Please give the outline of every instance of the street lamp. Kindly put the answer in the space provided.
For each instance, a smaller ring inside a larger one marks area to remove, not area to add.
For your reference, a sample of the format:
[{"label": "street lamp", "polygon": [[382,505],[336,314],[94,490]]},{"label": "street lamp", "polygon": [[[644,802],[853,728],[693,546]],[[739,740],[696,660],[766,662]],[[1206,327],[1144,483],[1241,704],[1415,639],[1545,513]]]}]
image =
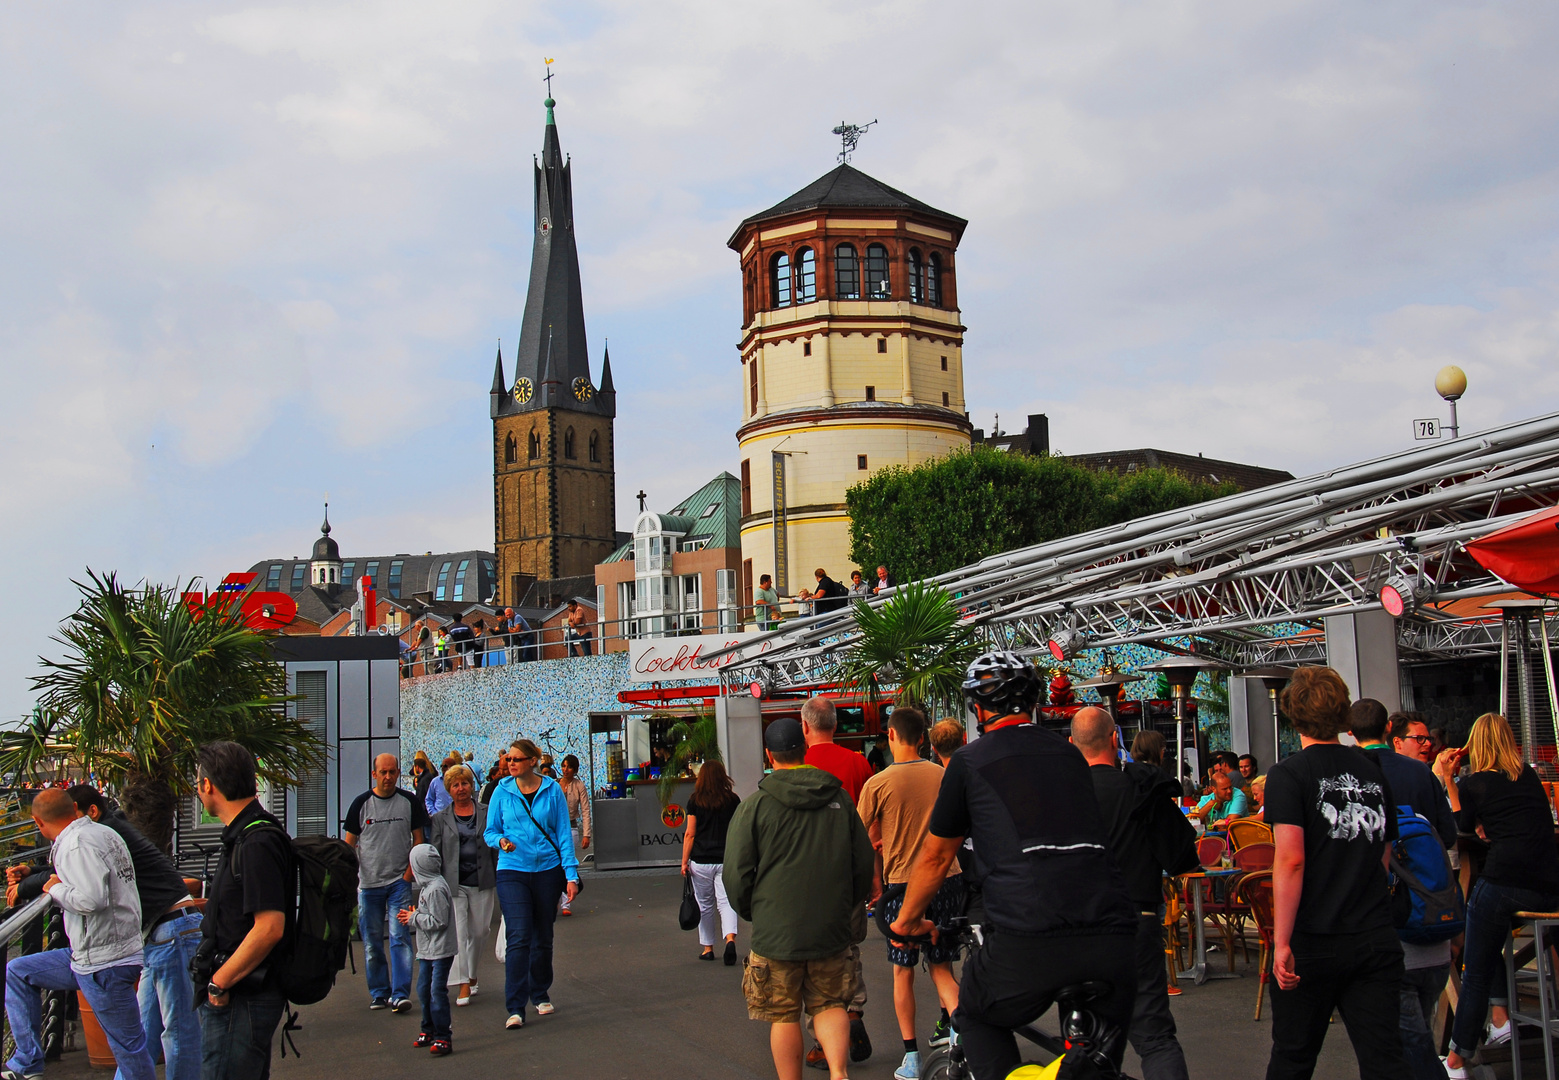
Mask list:
[{"label": "street lamp", "polygon": [[1259,679],[1267,690],[1271,704],[1272,724],[1274,742],[1273,763],[1280,759],[1281,742],[1277,695],[1291,677],[1296,669],[1287,667],[1275,666],[1245,669],[1239,673],[1243,677]]},{"label": "street lamp", "polygon": [[1144,676],[1132,674],[1123,674],[1111,668],[1104,668],[1100,674],[1077,684],[1076,689],[1092,689],[1097,691],[1103,705],[1117,726],[1119,725],[1118,703],[1126,683],[1143,680]]},{"label": "street lamp", "polygon": [[1229,670],[1226,665],[1195,655],[1175,655],[1141,669],[1162,673],[1169,683],[1175,707],[1177,742],[1177,781],[1183,782],[1185,765],[1184,724],[1187,700],[1198,675],[1204,672]]},{"label": "street lamp", "polygon": [[1435,379],[1435,390],[1450,404],[1450,429],[1452,439],[1458,438],[1459,432],[1456,403],[1467,389],[1467,376],[1457,365],[1447,365],[1438,372]]}]

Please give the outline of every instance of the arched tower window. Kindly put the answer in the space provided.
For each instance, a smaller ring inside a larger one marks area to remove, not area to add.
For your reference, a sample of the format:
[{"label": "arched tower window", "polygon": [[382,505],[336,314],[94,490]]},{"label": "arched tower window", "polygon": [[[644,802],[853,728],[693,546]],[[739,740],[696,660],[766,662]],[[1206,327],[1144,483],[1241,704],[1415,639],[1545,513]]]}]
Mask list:
[{"label": "arched tower window", "polygon": [[802,247],[797,254],[795,292],[796,303],[807,303],[816,300],[816,255],[810,247]]},{"label": "arched tower window", "polygon": [[541,454],[541,444],[539,435],[534,429],[529,434],[528,456],[529,460],[536,460],[540,458]]},{"label": "arched tower window", "polygon": [[889,299],[891,295],[888,251],[883,245],[874,243],[867,248],[865,261],[866,297],[871,300]]},{"label": "arched tower window", "polygon": [[590,462],[600,462],[599,441],[599,433],[596,431],[591,431],[588,442],[588,454]]},{"label": "arched tower window", "polygon": [[918,304],[925,303],[923,284],[923,265],[921,255],[918,249],[910,249],[908,256],[908,293],[910,302]]},{"label": "arched tower window", "polygon": [[512,464],[517,461],[517,443],[512,433],[506,437],[505,443],[504,456],[505,463]]},{"label": "arched tower window", "polygon": [[857,251],[853,244],[840,244],[835,251],[836,299],[847,300],[860,299],[860,269]]},{"label": "arched tower window", "polygon": [[942,303],[941,268],[941,261],[939,255],[933,252],[929,257],[926,269],[925,286],[926,303],[932,306],[940,307]]},{"label": "arched tower window", "polygon": [[565,430],[564,441],[564,456],[568,459],[572,459],[576,457],[575,450],[575,440],[574,431],[571,427]]},{"label": "arched tower window", "polygon": [[772,307],[788,306],[791,302],[791,269],[789,257],[784,253],[777,253],[770,261],[770,279]]}]

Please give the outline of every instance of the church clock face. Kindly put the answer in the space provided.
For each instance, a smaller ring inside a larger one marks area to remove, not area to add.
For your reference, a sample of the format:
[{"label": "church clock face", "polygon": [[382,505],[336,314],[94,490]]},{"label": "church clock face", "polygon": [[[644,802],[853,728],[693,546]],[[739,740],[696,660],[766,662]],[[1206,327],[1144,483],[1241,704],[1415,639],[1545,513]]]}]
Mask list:
[{"label": "church clock face", "polygon": [[571,385],[573,394],[578,402],[585,403],[590,401],[594,393],[593,388],[585,377],[581,376],[574,379]]},{"label": "church clock face", "polygon": [[515,401],[520,404],[526,404],[532,399],[534,391],[533,385],[529,379],[523,377],[518,379],[514,385],[512,395]]}]

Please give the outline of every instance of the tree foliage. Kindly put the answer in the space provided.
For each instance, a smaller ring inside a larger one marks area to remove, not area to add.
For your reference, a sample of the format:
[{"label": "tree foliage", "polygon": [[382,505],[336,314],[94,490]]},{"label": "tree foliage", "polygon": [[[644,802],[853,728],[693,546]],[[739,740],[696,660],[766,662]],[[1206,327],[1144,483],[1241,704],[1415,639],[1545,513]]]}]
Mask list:
[{"label": "tree foliage", "polygon": [[939,587],[914,582],[896,589],[885,602],[875,607],[858,600],[852,610],[861,637],[843,651],[837,673],[848,689],[876,699],[884,684],[897,687],[896,702],[924,708],[958,700],[967,669],[982,647],[970,629],[959,622],[959,611],[947,593]]},{"label": "tree foliage", "polygon": [[896,580],[911,580],[950,571],[996,554],[1234,493],[1239,488],[1231,482],[1213,486],[1165,469],[1147,469],[1128,474],[1090,469],[1059,456],[1028,456],[978,446],[912,467],[887,468],[848,490],[846,498],[851,522],[851,560],[860,567],[886,566]]},{"label": "tree foliage", "polygon": [[198,748],[210,742],[230,739],[254,753],[263,780],[292,785],[304,772],[324,768],[326,747],[301,721],[287,715],[285,669],[271,657],[267,637],[246,626],[234,596],[218,593],[202,604],[186,604],[176,585],[126,589],[112,573],[103,578],[89,571],[89,581],[76,584],[83,597],[76,611],[64,621],[55,640],[66,648],[63,660],[41,660],[46,672],[33,680],[40,704],[28,726],[0,737],[0,774],[32,776],[43,758],[64,753],[99,780],[118,785],[126,814],[149,839],[167,849],[178,798],[191,793]]}]

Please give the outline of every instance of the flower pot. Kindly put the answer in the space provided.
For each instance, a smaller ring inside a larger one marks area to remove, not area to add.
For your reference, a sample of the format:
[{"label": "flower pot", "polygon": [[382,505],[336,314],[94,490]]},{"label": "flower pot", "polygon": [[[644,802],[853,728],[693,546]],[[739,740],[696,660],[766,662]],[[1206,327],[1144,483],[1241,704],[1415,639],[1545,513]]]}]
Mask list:
[{"label": "flower pot", "polygon": [[95,1015],[85,995],[78,990],[77,995],[80,1017],[83,1033],[87,1046],[89,1064],[94,1068],[116,1069],[117,1065],[116,1060],[111,1050],[105,1033]]}]

